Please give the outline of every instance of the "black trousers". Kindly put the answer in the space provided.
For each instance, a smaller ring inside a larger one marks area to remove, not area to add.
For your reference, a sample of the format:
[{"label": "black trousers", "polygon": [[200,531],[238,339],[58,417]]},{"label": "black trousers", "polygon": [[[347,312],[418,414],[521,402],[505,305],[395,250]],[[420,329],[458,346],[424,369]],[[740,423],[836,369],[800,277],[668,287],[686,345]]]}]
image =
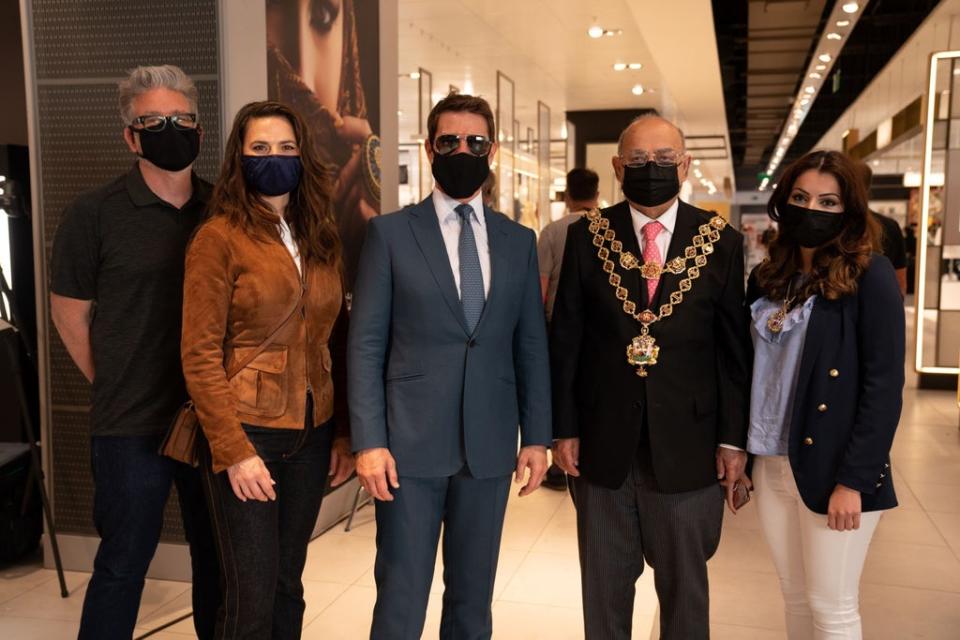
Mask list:
[{"label": "black trousers", "polygon": [[196,469],[159,455],[158,450],[163,435],[152,436],[94,436],[91,440],[91,461],[95,489],[93,518],[97,531],[101,539],[94,563],[94,571],[86,591],[79,634],[80,639],[108,640],[130,638],[134,632],[147,570],[157,548],[163,524],[163,513],[172,485],[176,485],[185,532],[189,544],[192,568],[192,597],[194,625],[198,638],[208,640],[213,637],[216,612],[220,604],[219,570],[200,473]]},{"label": "black trousers", "polygon": [[709,636],[709,596],[707,561],[716,551],[720,540],[725,492],[719,484],[698,490],[674,494],[659,492],[652,474],[648,450],[643,447],[621,488],[610,489],[593,484],[582,477],[574,478],[586,640],[627,640],[631,638],[635,583],[642,573],[645,561],[654,569],[654,580],[660,606],[661,638],[665,640],[706,640]]},{"label": "black trousers", "polygon": [[[223,604],[218,613],[216,638],[221,639],[249,638],[258,640],[300,638],[304,611],[302,576],[309,540],[317,519],[328,477],[334,428],[331,423],[314,428],[310,426],[302,430],[266,428],[243,425],[247,435],[275,481],[276,500],[264,502],[253,500],[241,501],[234,494],[226,471],[214,475],[207,465],[205,480],[223,576]],[[312,411],[308,402],[307,415]]]}]

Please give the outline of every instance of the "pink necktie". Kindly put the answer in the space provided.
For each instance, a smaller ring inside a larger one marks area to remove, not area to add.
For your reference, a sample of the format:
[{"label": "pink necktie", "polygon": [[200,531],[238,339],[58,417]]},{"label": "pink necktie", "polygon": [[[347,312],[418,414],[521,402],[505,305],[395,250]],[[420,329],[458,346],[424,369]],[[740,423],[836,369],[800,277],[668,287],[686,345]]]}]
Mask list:
[{"label": "pink necktie", "polygon": [[[656,239],[664,228],[662,224],[656,221],[652,221],[642,227],[642,232],[644,241],[643,252],[644,262],[662,265],[663,261],[661,254],[656,242]],[[652,305],[655,293],[659,284],[660,278],[647,280],[648,294],[648,301]]]}]

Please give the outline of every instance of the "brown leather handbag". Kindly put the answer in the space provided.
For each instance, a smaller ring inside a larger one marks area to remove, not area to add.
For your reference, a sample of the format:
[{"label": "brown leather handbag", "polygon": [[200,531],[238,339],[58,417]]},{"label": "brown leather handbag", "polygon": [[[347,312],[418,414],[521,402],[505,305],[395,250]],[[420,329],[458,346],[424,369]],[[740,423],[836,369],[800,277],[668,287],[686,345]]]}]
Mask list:
[{"label": "brown leather handbag", "polygon": [[[202,438],[202,430],[194,404],[191,399],[179,408],[160,446],[160,454],[194,467],[199,467]],[[268,347],[287,324],[303,308],[302,288],[301,294],[294,308],[289,314],[268,336],[257,348],[235,365],[227,373],[227,381],[231,380],[237,375]]]}]

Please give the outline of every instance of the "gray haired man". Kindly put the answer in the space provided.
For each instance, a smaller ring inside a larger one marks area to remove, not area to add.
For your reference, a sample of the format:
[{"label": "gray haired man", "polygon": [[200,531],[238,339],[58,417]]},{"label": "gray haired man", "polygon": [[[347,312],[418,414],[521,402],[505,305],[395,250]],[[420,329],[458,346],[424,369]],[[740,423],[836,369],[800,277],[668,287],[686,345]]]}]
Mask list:
[{"label": "gray haired man", "polygon": [[163,522],[163,512],[172,484],[176,484],[192,559],[194,623],[198,638],[212,638],[220,599],[218,562],[199,475],[195,469],[158,455],[159,444],[176,411],[186,398],[179,353],[184,254],[192,231],[204,215],[211,187],[191,171],[203,138],[197,115],[197,90],[189,77],[176,66],[136,67],[118,87],[124,141],[138,159],[126,174],[80,196],[68,207],[55,237],[51,270],[51,315],[63,342],[80,371],[92,383],[91,456],[94,485],[94,523],[101,539],[85,596],[79,638],[129,638],[133,635],[146,573],[157,546]]}]

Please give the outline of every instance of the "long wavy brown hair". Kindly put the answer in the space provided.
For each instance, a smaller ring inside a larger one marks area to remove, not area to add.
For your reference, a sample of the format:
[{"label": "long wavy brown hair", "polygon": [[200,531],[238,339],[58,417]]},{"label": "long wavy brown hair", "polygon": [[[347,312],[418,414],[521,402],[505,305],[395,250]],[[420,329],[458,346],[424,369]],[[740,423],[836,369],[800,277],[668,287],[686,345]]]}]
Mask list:
[{"label": "long wavy brown hair", "polygon": [[[772,219],[779,222],[778,210],[788,203],[796,181],[804,173],[811,170],[830,174],[838,181],[843,207],[843,229],[837,238],[817,248],[814,254],[812,272],[796,295],[801,301],[812,295],[818,295],[831,301],[856,292],[858,280],[869,265],[878,238],[879,227],[868,210],[866,187],[860,179],[853,161],[839,151],[821,151],[810,152],[787,167],[768,203],[768,213]],[[785,298],[791,281],[802,267],[800,247],[797,241],[784,232],[782,226],[770,245],[768,258],[757,268],[757,283],[773,299]]]},{"label": "long wavy brown hair", "polygon": [[247,186],[242,167],[243,148],[247,126],[251,120],[269,117],[283,117],[291,123],[299,150],[303,171],[299,185],[291,194],[284,216],[299,247],[301,257],[305,262],[339,265],[341,248],[332,202],[333,185],[330,170],[320,162],[305,123],[297,113],[282,103],[270,101],[248,103],[238,111],[226,145],[225,156],[220,176],[215,186],[209,208],[212,216],[225,216],[230,223],[257,238],[280,238],[276,215],[263,196]]}]

